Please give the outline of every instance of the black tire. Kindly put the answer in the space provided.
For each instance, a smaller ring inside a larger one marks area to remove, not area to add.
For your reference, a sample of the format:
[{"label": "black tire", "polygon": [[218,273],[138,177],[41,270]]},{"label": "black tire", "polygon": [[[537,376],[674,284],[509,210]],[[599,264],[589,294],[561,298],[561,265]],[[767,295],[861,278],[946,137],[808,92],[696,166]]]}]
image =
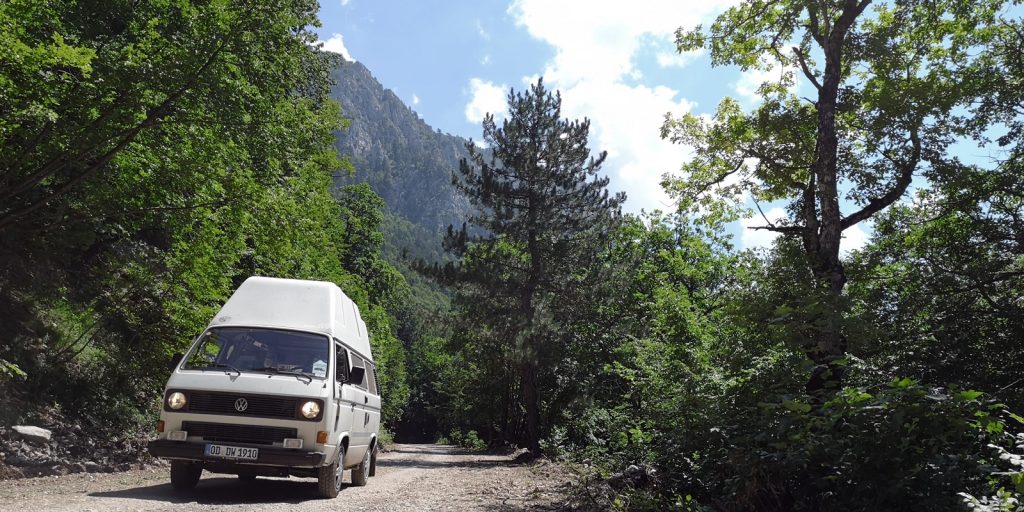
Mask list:
[{"label": "black tire", "polygon": [[355,486],[365,486],[368,482],[370,463],[370,450],[369,448],[364,452],[364,456],[358,467],[352,469],[352,484]]},{"label": "black tire", "polygon": [[339,446],[338,455],[332,464],[318,468],[317,474],[318,482],[318,492],[321,497],[331,499],[335,498],[339,494],[344,470],[343,466],[344,454],[344,449]]},{"label": "black tire", "polygon": [[240,481],[246,483],[250,483],[255,481],[257,477],[255,474],[238,474],[238,477]]},{"label": "black tire", "polygon": [[171,484],[174,489],[180,491],[186,491],[194,489],[200,479],[202,472],[202,467],[201,463],[178,460],[172,460],[170,473],[171,479]]},{"label": "black tire", "polygon": [[370,465],[368,475],[370,477],[375,477],[377,458],[379,450],[378,446],[375,442],[370,458]]}]

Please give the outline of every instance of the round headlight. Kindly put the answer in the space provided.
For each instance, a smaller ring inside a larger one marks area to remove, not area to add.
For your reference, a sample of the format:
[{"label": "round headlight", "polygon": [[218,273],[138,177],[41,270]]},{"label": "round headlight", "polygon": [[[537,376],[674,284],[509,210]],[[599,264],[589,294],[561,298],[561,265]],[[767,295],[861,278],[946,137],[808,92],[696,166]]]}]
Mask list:
[{"label": "round headlight", "polygon": [[314,401],[307,401],[302,405],[301,410],[301,414],[305,417],[309,419],[315,418],[320,412],[320,407],[318,403]]},{"label": "round headlight", "polygon": [[179,392],[174,392],[169,394],[167,400],[167,404],[170,409],[177,410],[182,408],[186,405],[187,401],[186,397],[183,393]]}]

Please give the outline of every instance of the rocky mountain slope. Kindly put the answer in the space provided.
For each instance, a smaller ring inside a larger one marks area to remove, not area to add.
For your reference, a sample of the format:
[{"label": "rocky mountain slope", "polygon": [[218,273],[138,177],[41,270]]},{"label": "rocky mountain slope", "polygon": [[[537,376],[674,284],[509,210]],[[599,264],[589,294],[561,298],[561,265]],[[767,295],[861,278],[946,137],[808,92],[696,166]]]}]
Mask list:
[{"label": "rocky mountain slope", "polygon": [[356,182],[366,182],[383,198],[391,212],[386,230],[390,243],[395,250],[408,250],[413,256],[431,259],[439,253],[440,235],[449,224],[461,224],[466,215],[468,204],[451,185],[451,178],[461,159],[467,156],[466,139],[441,132],[432,128],[390,90],[377,81],[366,67],[358,62],[345,62],[332,73],[335,83],[332,94],[341,104],[343,115],[351,121],[350,128],[337,134],[336,146],[340,154],[348,156],[356,168],[356,176],[339,178],[338,186]]}]

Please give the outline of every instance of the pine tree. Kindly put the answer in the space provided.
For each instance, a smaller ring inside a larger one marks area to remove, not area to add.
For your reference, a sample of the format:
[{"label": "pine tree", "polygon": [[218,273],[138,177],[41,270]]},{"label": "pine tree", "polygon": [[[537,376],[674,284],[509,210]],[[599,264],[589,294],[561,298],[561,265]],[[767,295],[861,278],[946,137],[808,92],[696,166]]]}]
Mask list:
[{"label": "pine tree", "polygon": [[469,142],[470,158],[461,161],[459,171],[453,178],[456,188],[468,198],[476,212],[460,230],[450,229],[445,241],[446,249],[462,258],[447,273],[474,328],[478,331],[477,339],[489,339],[494,350],[482,351],[483,357],[505,357],[519,382],[519,399],[525,415],[520,441],[535,454],[540,454],[542,383],[560,363],[568,337],[558,327],[568,322],[558,313],[573,309],[563,305],[586,299],[590,272],[586,271],[618,222],[624,194],[608,195],[606,177],[597,177],[607,153],[592,157],[588,147],[589,121],[561,119],[561,97],[546,90],[541,79],[528,92],[509,92],[507,116],[499,128],[492,114],[483,121],[483,138],[487,151]]}]

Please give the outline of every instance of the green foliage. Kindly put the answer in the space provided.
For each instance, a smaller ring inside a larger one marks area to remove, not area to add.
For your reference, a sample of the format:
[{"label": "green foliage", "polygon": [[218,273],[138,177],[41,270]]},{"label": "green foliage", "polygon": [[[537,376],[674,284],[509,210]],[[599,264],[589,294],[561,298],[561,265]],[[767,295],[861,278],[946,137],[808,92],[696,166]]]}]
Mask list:
[{"label": "green foliage", "polygon": [[[1011,493],[1013,478],[992,465],[993,452],[1014,451],[1014,433],[1021,430],[1016,414],[978,389],[991,389],[991,379],[978,373],[954,383],[955,373],[939,373],[923,385],[918,371],[907,373],[906,361],[928,361],[922,349],[904,355],[900,365],[860,349],[869,335],[880,336],[890,324],[859,315],[851,356],[845,362],[852,383],[816,408],[803,386],[812,368],[802,350],[804,323],[814,321],[810,280],[799,245],[782,239],[761,261],[750,253],[730,254],[698,234],[682,217],[624,223],[618,244],[602,260],[622,262],[623,271],[610,304],[617,304],[611,336],[618,340],[603,367],[586,382],[590,398],[573,405],[550,434],[551,453],[594,464],[601,475],[621,474],[629,465],[653,468],[656,477],[620,487],[605,506],[637,510],[676,508],[727,510],[957,510],[966,498],[957,494],[994,498],[1001,488]],[[888,331],[893,346],[911,347],[914,339],[897,330]],[[916,309],[918,302],[871,301],[879,307]],[[860,308],[860,282],[858,270],[851,293]]]},{"label": "green foliage", "polygon": [[24,379],[27,375],[22,369],[15,364],[0,358],[0,376],[5,380]]},{"label": "green foliage", "polygon": [[987,483],[986,441],[1003,445],[1009,440],[1002,434],[1003,422],[995,417],[1003,406],[927,390],[909,379],[901,379],[886,388],[869,391],[848,387],[824,405],[820,413],[812,414],[806,404],[787,399],[759,404],[759,410],[748,410],[748,422],[759,429],[737,425],[733,436],[708,455],[723,486],[704,496],[715,496],[715,491],[735,496],[735,506],[741,509],[774,510],[812,510],[842,508],[846,510],[949,510],[957,507],[957,492],[965,488],[984,489]]},{"label": "green foliage", "polygon": [[[680,211],[692,213],[714,229],[749,213],[745,201],[786,201],[787,218],[758,227],[799,241],[805,254],[804,264],[813,277],[808,310],[795,303],[781,303],[801,315],[805,352],[814,365],[807,386],[819,394],[816,405],[842,385],[849,342],[844,330],[849,306],[842,293],[849,278],[840,257],[841,233],[891,207],[907,190],[915,175],[956,174],[964,167],[945,152],[970,125],[958,114],[981,99],[974,80],[979,76],[992,77],[988,55],[974,50],[992,43],[1000,31],[992,28],[1005,2],[915,1],[872,3],[868,1],[780,1],[750,0],[725,10],[709,28],[677,31],[679,51],[708,50],[713,65],[734,65],[743,70],[774,71],[778,78],[761,84],[758,103],[749,113],[735,100],[727,97],[709,119],[694,113],[665,120],[661,137],[692,147],[696,155],[683,166],[681,175],[665,179],[666,189],[678,199]],[[811,89],[810,98],[799,98],[794,89],[799,76]]]},{"label": "green foliage", "polygon": [[954,384],[965,387],[983,384],[1000,400],[1019,411],[1024,405],[1018,387],[1022,371],[1019,339],[1024,335],[1024,311],[1018,298],[1024,293],[1020,276],[1024,248],[1018,236],[1019,213],[1024,195],[1024,187],[1014,162],[1006,162],[1000,170],[973,169],[959,173],[957,180],[940,180],[931,188],[919,190],[916,202],[893,209],[877,222],[874,242],[850,266],[855,279],[850,291],[858,324],[874,326],[861,332],[857,351],[870,355],[882,373],[898,371],[913,373],[931,385]]},{"label": "green foliage", "polygon": [[485,449],[487,445],[479,436],[475,430],[470,430],[464,434],[457,430],[451,430],[447,436],[444,436],[437,441],[441,444],[450,444],[477,451]]},{"label": "green foliage", "polygon": [[6,328],[0,346],[5,369],[20,369],[24,378],[2,383],[14,406],[29,409],[58,401],[64,414],[96,425],[133,424],[144,420],[166,379],[166,357],[185,348],[236,286],[253,274],[337,282],[359,304],[372,335],[383,393],[385,422],[399,418],[408,396],[403,345],[397,338],[395,314],[408,290],[400,273],[381,258],[382,201],[366,187],[345,188],[332,195],[334,174],[351,172],[351,165],[336,155],[334,131],[346,125],[328,94],[334,58],[314,48],[317,4],[304,0],[266,2],[5,2],[0,8],[0,38],[10,49],[0,60],[0,190],[0,315]]},{"label": "green foliage", "polygon": [[624,195],[610,197],[606,189],[608,178],[596,177],[606,154],[593,158],[587,146],[590,121],[571,121],[561,118],[561,97],[545,89],[541,80],[527,91],[508,93],[509,116],[499,127],[491,114],[483,122],[483,139],[491,150],[486,154],[470,142],[465,145],[471,156],[462,162],[453,182],[476,210],[459,231],[449,226],[444,247],[459,260],[441,267],[435,265],[431,273],[455,288],[455,310],[461,317],[454,338],[463,365],[475,364],[476,395],[484,397],[475,412],[475,424],[483,424],[489,432],[497,429],[504,441],[520,442],[536,454],[540,451],[541,429],[548,428],[544,408],[558,403],[560,375],[554,369],[576,363],[571,352],[577,337],[570,326],[578,307],[601,281],[595,259],[617,222]]}]

